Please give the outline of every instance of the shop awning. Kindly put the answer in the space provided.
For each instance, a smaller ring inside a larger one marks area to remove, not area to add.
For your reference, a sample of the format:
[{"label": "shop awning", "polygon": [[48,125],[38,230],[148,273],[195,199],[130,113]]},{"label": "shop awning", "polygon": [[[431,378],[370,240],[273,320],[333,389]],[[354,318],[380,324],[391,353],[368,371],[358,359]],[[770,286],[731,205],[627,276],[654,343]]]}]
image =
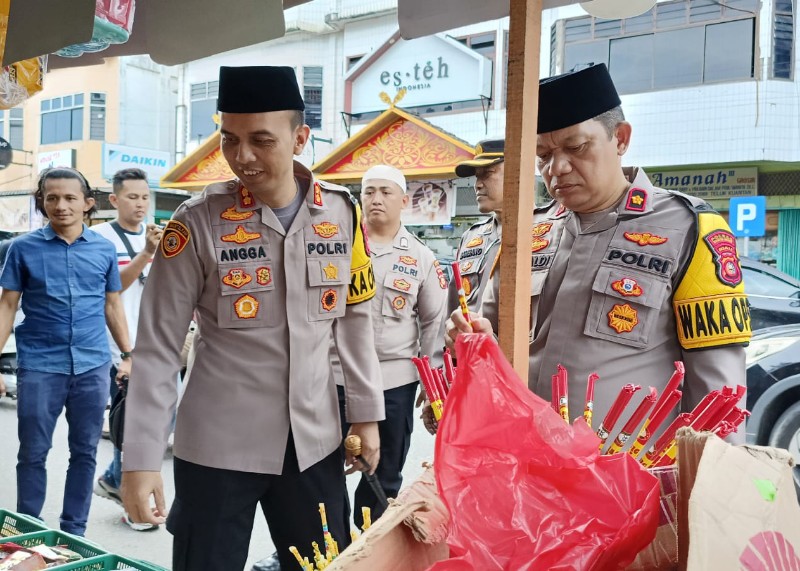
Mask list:
[{"label": "shop awning", "polygon": [[326,157],[312,166],[312,170],[319,179],[332,181],[340,184],[359,183],[366,170],[377,164],[387,164],[403,171],[407,179],[447,179],[455,177],[454,168],[457,163],[474,157],[474,149],[470,144],[403,110],[392,106],[351,137]]},{"label": "shop awning", "polygon": [[190,191],[202,191],[205,186],[217,182],[229,180],[235,177],[220,150],[220,131],[216,131],[199,146],[162,177],[160,181],[160,187],[170,189],[180,189]]}]

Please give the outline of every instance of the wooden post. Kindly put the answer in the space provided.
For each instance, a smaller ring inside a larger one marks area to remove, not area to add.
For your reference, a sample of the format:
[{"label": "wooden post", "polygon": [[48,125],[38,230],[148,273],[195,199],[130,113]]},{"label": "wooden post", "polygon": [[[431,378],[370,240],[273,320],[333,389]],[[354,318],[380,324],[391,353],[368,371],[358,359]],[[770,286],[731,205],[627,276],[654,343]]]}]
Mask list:
[{"label": "wooden post", "polygon": [[531,262],[531,235],[535,188],[535,163],[542,0],[511,0],[508,61],[504,197],[502,215],[502,244],[499,265],[501,277],[498,316],[500,346],[518,374],[527,384],[529,349]]}]

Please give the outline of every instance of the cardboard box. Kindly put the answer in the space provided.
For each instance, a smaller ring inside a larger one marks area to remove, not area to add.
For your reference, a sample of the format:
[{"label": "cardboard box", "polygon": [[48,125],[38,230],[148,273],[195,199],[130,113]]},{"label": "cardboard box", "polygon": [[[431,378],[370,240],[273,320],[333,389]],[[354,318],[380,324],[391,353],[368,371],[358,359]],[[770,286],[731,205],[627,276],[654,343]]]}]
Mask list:
[{"label": "cardboard box", "polygon": [[431,465],[426,465],[426,469],[420,478],[407,488],[403,489],[396,500],[390,500],[390,506],[376,522],[327,567],[327,571],[424,571],[436,562],[448,558],[449,550],[445,541],[449,516],[437,493],[433,471]]}]

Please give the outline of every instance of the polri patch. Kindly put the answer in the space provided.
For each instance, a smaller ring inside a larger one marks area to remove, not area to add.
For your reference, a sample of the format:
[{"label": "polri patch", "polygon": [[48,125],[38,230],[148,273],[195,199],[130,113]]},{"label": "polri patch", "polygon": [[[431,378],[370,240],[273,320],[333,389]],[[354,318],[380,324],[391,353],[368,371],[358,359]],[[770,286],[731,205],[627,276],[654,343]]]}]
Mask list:
[{"label": "polri patch", "polygon": [[191,239],[191,233],[187,226],[176,220],[170,220],[165,228],[160,245],[164,258],[171,258],[176,256],[182,252]]},{"label": "polri patch", "polygon": [[724,284],[734,287],[738,286],[742,281],[742,273],[737,253],[735,237],[730,232],[723,230],[717,230],[705,235],[703,240],[711,251],[718,279]]},{"label": "polri patch", "polygon": [[639,322],[637,311],[628,304],[621,305],[617,304],[612,307],[608,314],[608,322],[610,327],[615,330],[618,334],[631,332]]},{"label": "polri patch", "polygon": [[254,215],[254,211],[244,212],[239,212],[235,205],[230,207],[224,211],[220,214],[220,218],[230,221],[242,221],[250,218]]},{"label": "polri patch", "polygon": [[399,257],[399,262],[408,265],[416,266],[417,262],[416,258],[409,256],[405,256],[405,255]]},{"label": "polri patch", "polygon": [[222,282],[226,285],[238,289],[251,282],[252,280],[252,276],[245,272],[245,270],[241,268],[233,268],[222,278]]},{"label": "polri patch", "polygon": [[330,312],[336,307],[338,299],[338,293],[333,289],[328,289],[322,293],[321,300],[321,305],[323,310]]},{"label": "polri patch", "polygon": [[626,232],[622,235],[628,240],[635,243],[640,246],[657,245],[663,244],[667,242],[668,238],[659,236],[648,232],[638,233],[630,232]]},{"label": "polri patch", "polygon": [[241,319],[251,319],[256,317],[259,309],[259,301],[247,293],[236,300],[234,304],[234,309],[237,316]]},{"label": "polri patch", "polygon": [[339,226],[335,224],[326,221],[319,224],[312,225],[314,232],[321,237],[327,239],[332,237],[339,233]]},{"label": "polri patch", "polygon": [[646,208],[647,198],[647,193],[644,189],[633,187],[628,191],[625,209],[629,211],[638,212],[644,212]]},{"label": "polri patch", "polygon": [[408,292],[408,290],[409,292],[411,287],[411,283],[410,283],[404,279],[395,279],[393,282],[394,287],[395,287],[400,290]]},{"label": "polri patch", "polygon": [[642,295],[643,291],[635,279],[629,278],[626,277],[616,281],[611,284],[612,289],[624,296],[629,297],[629,296],[638,297]]}]

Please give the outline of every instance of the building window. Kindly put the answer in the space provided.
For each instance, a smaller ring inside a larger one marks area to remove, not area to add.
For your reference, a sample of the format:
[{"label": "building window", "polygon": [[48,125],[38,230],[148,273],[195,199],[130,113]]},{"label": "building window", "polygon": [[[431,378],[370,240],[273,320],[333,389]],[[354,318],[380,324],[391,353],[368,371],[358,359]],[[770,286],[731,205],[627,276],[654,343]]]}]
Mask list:
[{"label": "building window", "polygon": [[305,123],[312,129],[321,129],[322,121],[322,104],[323,68],[320,66],[308,66],[303,68],[303,97],[305,104]]},{"label": "building window", "polygon": [[106,94],[102,93],[90,93],[90,140],[105,140],[105,128],[106,106]]},{"label": "building window", "polygon": [[[636,17],[620,20],[605,20],[588,17],[573,18],[564,22],[564,54],[562,72],[574,71],[592,64],[606,63],[619,92],[623,94],[750,78],[754,77],[755,28],[758,0],[682,0],[678,2],[660,3],[646,13]],[[791,58],[791,40],[787,57]]]},{"label": "building window", "polygon": [[216,113],[217,109],[217,101],[219,81],[211,81],[202,83],[192,84],[190,87],[191,113],[190,124],[190,138],[199,142],[211,135],[218,129],[214,122],[213,117]]},{"label": "building window", "polygon": [[23,108],[12,108],[9,112],[9,134],[8,141],[11,145],[13,149],[22,150],[23,148]]},{"label": "building window", "polygon": [[793,66],[793,0],[775,0],[774,7],[775,7],[773,27],[773,57],[772,78],[791,79]]},{"label": "building window", "polygon": [[84,98],[83,94],[76,94],[41,101],[41,141],[42,145],[83,140],[83,124]]},{"label": "building window", "polygon": [[352,56],[348,56],[346,59],[346,71],[348,71],[352,68],[364,57],[363,54],[362,55]]}]

